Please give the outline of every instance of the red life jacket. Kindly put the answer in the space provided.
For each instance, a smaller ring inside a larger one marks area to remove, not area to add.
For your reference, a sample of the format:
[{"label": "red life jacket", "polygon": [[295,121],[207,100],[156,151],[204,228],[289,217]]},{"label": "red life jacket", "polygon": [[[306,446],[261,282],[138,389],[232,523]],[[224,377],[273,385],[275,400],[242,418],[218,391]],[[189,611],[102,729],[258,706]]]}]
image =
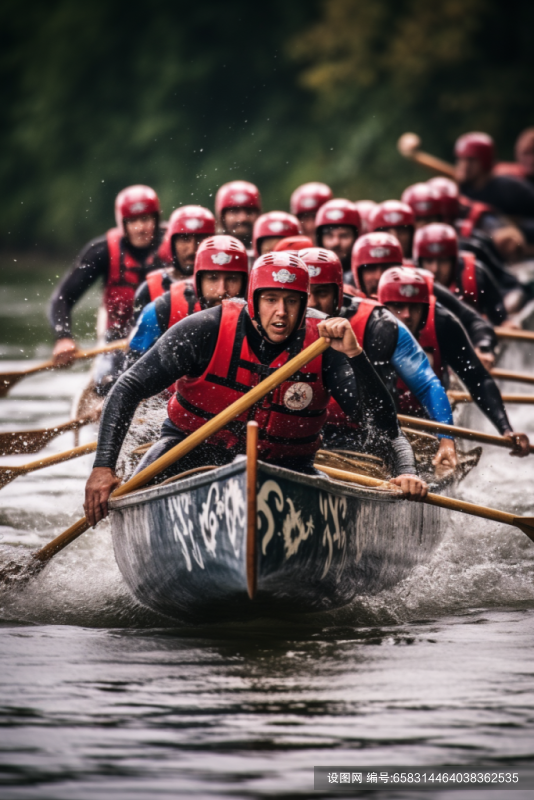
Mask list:
[{"label": "red life jacket", "polygon": [[[373,311],[382,305],[377,301],[365,296],[360,301],[354,314],[349,320],[360,346],[363,347],[365,332],[368,321]],[[360,427],[348,418],[335,399],[331,397],[327,409],[328,413],[327,420],[328,424],[343,426],[354,428]]]},{"label": "red life jacket", "polygon": [[460,204],[469,208],[467,216],[463,219],[459,221],[459,235],[464,238],[470,237],[474,228],[479,224],[480,220],[484,214],[493,212],[492,207],[482,202],[473,201],[462,195],[460,197]]},{"label": "red life jacket", "polygon": [[[283,351],[268,367],[261,364],[250,347],[245,332],[245,301],[225,300],[222,305],[222,314],[218,338],[210,363],[200,378],[183,377],[177,383],[177,392],[168,405],[169,418],[182,432],[191,433],[258,384],[261,376],[269,375],[295,355],[318,339],[317,325],[320,320],[307,317],[304,344],[295,352]],[[208,440],[213,444],[244,452],[246,437],[246,422],[253,419],[259,423],[259,453],[261,457],[276,460],[292,457],[312,456],[320,446],[321,438],[320,434],[325,421],[329,395],[322,381],[322,356],[318,356],[251,409],[243,414]]]},{"label": "red life jacket", "polygon": [[463,261],[463,268],[461,272],[461,276],[460,287],[455,281],[447,287],[450,291],[460,296],[462,300],[478,310],[479,295],[476,270],[476,258],[474,253],[462,251],[459,254]]},{"label": "red life jacket", "polygon": [[[426,354],[433,369],[437,377],[442,380],[444,369],[437,337],[435,323],[435,315],[436,297],[431,294],[429,308],[426,322],[418,338],[419,344]],[[396,383],[397,403],[402,413],[412,414],[421,411],[421,405],[418,400],[414,397],[410,390],[402,380],[398,378]]]},{"label": "red life jacket", "polygon": [[146,279],[150,296],[150,300],[154,301],[157,297],[162,296],[165,292],[164,283],[164,279],[167,274],[165,269],[161,268],[153,271],[148,274]]},{"label": "red life jacket", "polygon": [[143,265],[135,259],[126,249],[121,248],[121,242],[124,236],[118,228],[107,231],[107,240],[109,255],[109,266],[108,277],[103,296],[103,304],[107,313],[107,329],[117,329],[124,332],[132,315],[134,298],[136,290],[145,278],[146,274],[154,257],[153,253]]},{"label": "red life jacket", "polygon": [[189,280],[183,280],[171,284],[170,290],[170,298],[171,304],[169,322],[169,328],[187,316],[201,310],[201,306],[195,291],[193,281]]}]

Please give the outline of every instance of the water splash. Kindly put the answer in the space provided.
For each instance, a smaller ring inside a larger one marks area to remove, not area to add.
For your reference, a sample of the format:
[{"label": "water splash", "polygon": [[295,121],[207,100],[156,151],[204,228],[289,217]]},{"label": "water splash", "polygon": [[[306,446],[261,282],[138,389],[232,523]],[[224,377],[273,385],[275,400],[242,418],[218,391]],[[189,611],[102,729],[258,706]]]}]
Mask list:
[{"label": "water splash", "polygon": [[34,577],[41,571],[43,564],[33,557],[32,551],[22,547],[16,547],[3,544],[0,548],[0,585],[4,587],[13,588],[21,587]]}]

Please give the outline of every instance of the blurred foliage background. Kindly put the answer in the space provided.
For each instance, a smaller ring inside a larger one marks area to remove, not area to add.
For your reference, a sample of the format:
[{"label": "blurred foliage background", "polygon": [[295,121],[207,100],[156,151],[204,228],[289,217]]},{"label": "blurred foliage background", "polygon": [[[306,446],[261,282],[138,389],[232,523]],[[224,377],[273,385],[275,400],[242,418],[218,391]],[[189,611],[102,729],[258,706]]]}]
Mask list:
[{"label": "blurred foliage background", "polygon": [[442,0],[438,4],[420,0],[277,0],[257,5],[244,0],[204,0],[200,3],[154,0],[150,3],[96,0],[81,4],[66,0],[4,1],[0,8],[0,246],[4,251],[27,250],[72,255],[84,242],[113,225],[113,199],[119,190],[130,183],[150,183],[161,196],[166,216],[179,204],[195,202],[211,206],[218,185],[233,178],[249,179],[260,185],[266,209],[287,208],[291,190],[306,180],[324,180],[341,196],[380,200],[399,195],[405,185],[428,175],[396,154],[395,142],[400,134],[410,129],[422,135],[424,149],[450,160],[455,137],[466,130],[486,130],[496,138],[501,158],[512,159],[513,143],[521,128],[534,124],[532,93],[534,82],[534,3],[516,0]]}]

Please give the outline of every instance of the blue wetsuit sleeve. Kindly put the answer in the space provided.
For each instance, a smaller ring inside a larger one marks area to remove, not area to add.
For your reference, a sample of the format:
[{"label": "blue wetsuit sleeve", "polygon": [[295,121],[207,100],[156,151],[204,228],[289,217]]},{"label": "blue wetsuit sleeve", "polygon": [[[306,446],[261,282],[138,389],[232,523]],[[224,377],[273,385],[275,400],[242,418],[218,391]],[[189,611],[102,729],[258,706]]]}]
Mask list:
[{"label": "blue wetsuit sleeve", "polygon": [[151,302],[143,309],[129,342],[129,348],[137,355],[141,355],[148,351],[161,336],[164,332],[160,327],[156,312],[155,302]]},{"label": "blue wetsuit sleeve", "polygon": [[391,360],[392,365],[402,380],[426,410],[432,420],[452,425],[453,419],[451,406],[444,388],[432,369],[427,357],[422,349],[404,324],[398,321],[398,333],[397,344]]}]

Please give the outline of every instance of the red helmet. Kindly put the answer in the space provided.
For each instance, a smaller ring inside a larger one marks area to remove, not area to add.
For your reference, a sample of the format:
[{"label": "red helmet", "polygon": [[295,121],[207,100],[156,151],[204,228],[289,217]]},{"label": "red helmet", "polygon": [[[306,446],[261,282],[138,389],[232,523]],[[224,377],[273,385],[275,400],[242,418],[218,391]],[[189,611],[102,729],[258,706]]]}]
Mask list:
[{"label": "red helmet", "polygon": [[392,234],[374,232],[360,237],[355,243],[352,250],[351,267],[355,282],[357,288],[361,290],[363,285],[360,279],[360,271],[363,267],[373,265],[391,265],[402,264],[403,258],[402,248],[398,240]]},{"label": "red helmet", "polygon": [[310,285],[334,284],[338,288],[337,299],[337,310],[340,309],[343,303],[343,270],[340,260],[334,252],[323,248],[311,247],[299,251],[298,255],[304,262],[307,265],[310,277]]},{"label": "red helmet", "polygon": [[490,172],[495,160],[495,146],[493,140],[488,134],[480,132],[472,132],[463,135],[457,139],[454,150],[456,158],[473,158],[479,160],[482,164],[486,171]]},{"label": "red helmet", "polygon": [[438,193],[433,187],[426,183],[416,183],[405,189],[402,195],[402,202],[408,204],[412,209],[416,218],[441,217],[442,212]]},{"label": "red helmet", "polygon": [[369,221],[371,215],[377,206],[376,202],[369,200],[356,201],[354,204],[357,209],[360,216],[361,226],[361,232],[362,234],[370,232]]},{"label": "red helmet", "polygon": [[389,200],[383,202],[376,206],[369,219],[370,231],[377,231],[394,227],[414,227],[415,223],[415,218],[413,210],[407,203],[395,200]]},{"label": "red helmet", "polygon": [[361,219],[356,205],[349,200],[337,198],[333,199],[322,205],[317,213],[315,221],[318,243],[321,244],[322,235],[321,228],[329,226],[350,226],[354,228],[357,236],[361,228]]},{"label": "red helmet", "polygon": [[290,250],[296,252],[305,248],[313,247],[313,241],[308,237],[304,235],[298,235],[296,236],[290,236],[280,240],[273,249],[273,252],[289,251]]},{"label": "red helmet", "polygon": [[452,226],[442,223],[433,223],[420,228],[415,234],[413,253],[416,263],[422,258],[457,258],[458,254],[458,239],[456,231]]},{"label": "red helmet", "polygon": [[261,197],[258,188],[253,184],[249,182],[240,180],[235,180],[223,185],[218,189],[215,200],[215,211],[218,219],[220,222],[223,211],[229,208],[251,208],[261,211]]},{"label": "red helmet", "polygon": [[317,212],[319,208],[333,197],[333,192],[326,184],[318,182],[311,182],[299,186],[292,194],[290,200],[290,209],[291,213],[297,216],[304,213]]},{"label": "red helmet", "polygon": [[[194,268],[194,279],[197,295],[201,297],[200,285],[198,274],[204,271],[212,272],[217,271],[243,273],[248,279],[248,258],[245,246],[237,239],[228,235],[214,235],[201,242],[196,254]],[[246,284],[246,278],[243,285],[243,297]]]},{"label": "red helmet", "polygon": [[258,218],[254,224],[253,233],[253,248],[256,256],[260,256],[260,247],[262,239],[272,237],[286,238],[290,236],[301,235],[300,223],[296,217],[286,212],[280,211],[273,211],[262,215]]},{"label": "red helmet", "polygon": [[426,280],[419,270],[407,267],[394,267],[387,270],[382,274],[378,286],[378,300],[381,304],[394,303],[421,303],[430,304],[430,299],[429,288]]},{"label": "red helmet", "polygon": [[159,221],[160,207],[159,199],[154,189],[140,184],[124,188],[117,196],[115,202],[115,213],[116,225],[124,233],[123,221],[141,215],[148,214],[152,214],[156,215]]},{"label": "red helmet", "polygon": [[448,220],[455,220],[459,215],[459,192],[457,184],[449,178],[443,176],[439,176],[431,179],[427,182],[431,187],[437,191],[441,209],[441,213],[444,218]]},{"label": "red helmet", "polygon": [[254,264],[250,272],[247,294],[248,311],[251,318],[258,320],[257,292],[266,289],[285,289],[303,293],[305,297],[302,314],[298,322],[298,327],[302,326],[305,319],[310,282],[308,269],[304,261],[295,254],[287,252],[271,253],[260,256]]},{"label": "red helmet", "polygon": [[195,205],[181,206],[173,212],[170,217],[163,241],[158,251],[158,255],[161,260],[166,263],[172,263],[174,256],[172,245],[173,238],[178,235],[187,235],[198,234],[213,235],[215,232],[215,219],[212,213],[208,209]]}]

